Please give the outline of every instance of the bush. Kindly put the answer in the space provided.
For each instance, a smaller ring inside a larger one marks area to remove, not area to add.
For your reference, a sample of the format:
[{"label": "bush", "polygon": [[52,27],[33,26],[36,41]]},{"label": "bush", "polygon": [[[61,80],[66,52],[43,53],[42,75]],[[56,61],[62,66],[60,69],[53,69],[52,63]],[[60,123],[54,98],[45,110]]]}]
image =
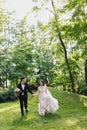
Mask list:
[{"label": "bush", "polygon": [[5,91],[0,93],[0,103],[11,101],[13,101],[17,100],[17,97],[15,96],[14,89],[9,89],[11,90],[7,90]]}]

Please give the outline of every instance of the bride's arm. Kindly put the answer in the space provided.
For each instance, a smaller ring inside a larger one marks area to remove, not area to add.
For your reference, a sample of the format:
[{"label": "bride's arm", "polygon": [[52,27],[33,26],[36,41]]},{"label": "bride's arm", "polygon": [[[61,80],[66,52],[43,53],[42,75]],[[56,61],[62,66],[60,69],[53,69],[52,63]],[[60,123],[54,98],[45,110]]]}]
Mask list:
[{"label": "bride's arm", "polygon": [[37,96],[38,96],[40,92],[39,87],[38,90],[35,94],[32,95]]}]

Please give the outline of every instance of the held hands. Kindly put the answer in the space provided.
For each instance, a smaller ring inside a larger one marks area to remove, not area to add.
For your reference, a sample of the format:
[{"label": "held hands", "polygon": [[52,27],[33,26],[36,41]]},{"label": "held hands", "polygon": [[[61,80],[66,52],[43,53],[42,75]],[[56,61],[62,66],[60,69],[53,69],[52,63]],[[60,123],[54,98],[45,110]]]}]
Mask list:
[{"label": "held hands", "polygon": [[32,94],[32,97],[39,95],[38,94],[37,92],[36,94]]},{"label": "held hands", "polygon": [[32,97],[34,97],[34,94],[32,94]]}]

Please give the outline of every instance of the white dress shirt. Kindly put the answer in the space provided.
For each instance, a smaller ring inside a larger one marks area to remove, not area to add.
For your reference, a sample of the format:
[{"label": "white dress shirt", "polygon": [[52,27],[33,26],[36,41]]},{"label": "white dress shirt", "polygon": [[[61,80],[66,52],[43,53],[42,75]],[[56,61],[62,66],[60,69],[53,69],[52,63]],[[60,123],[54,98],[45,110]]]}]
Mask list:
[{"label": "white dress shirt", "polygon": [[23,91],[25,87],[25,85],[24,84],[21,84]]}]

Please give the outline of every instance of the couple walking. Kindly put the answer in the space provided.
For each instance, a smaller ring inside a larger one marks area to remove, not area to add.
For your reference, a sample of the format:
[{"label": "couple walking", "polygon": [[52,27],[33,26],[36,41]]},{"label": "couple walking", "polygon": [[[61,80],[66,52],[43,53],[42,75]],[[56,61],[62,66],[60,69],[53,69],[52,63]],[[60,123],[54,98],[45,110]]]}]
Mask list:
[{"label": "couple walking", "polygon": [[[58,100],[53,97],[47,87],[44,81],[42,79],[39,84],[38,90],[39,98],[38,103],[38,107],[39,115],[43,115],[43,117],[46,113],[50,112],[54,113],[59,107],[58,104]],[[21,111],[22,117],[24,114],[24,107],[26,112],[27,114],[28,112],[28,91],[30,92],[32,96],[33,96],[37,95],[33,93],[30,89],[28,84],[27,83],[27,79],[25,76],[21,78],[21,81],[17,88],[20,90],[19,97]]]}]

